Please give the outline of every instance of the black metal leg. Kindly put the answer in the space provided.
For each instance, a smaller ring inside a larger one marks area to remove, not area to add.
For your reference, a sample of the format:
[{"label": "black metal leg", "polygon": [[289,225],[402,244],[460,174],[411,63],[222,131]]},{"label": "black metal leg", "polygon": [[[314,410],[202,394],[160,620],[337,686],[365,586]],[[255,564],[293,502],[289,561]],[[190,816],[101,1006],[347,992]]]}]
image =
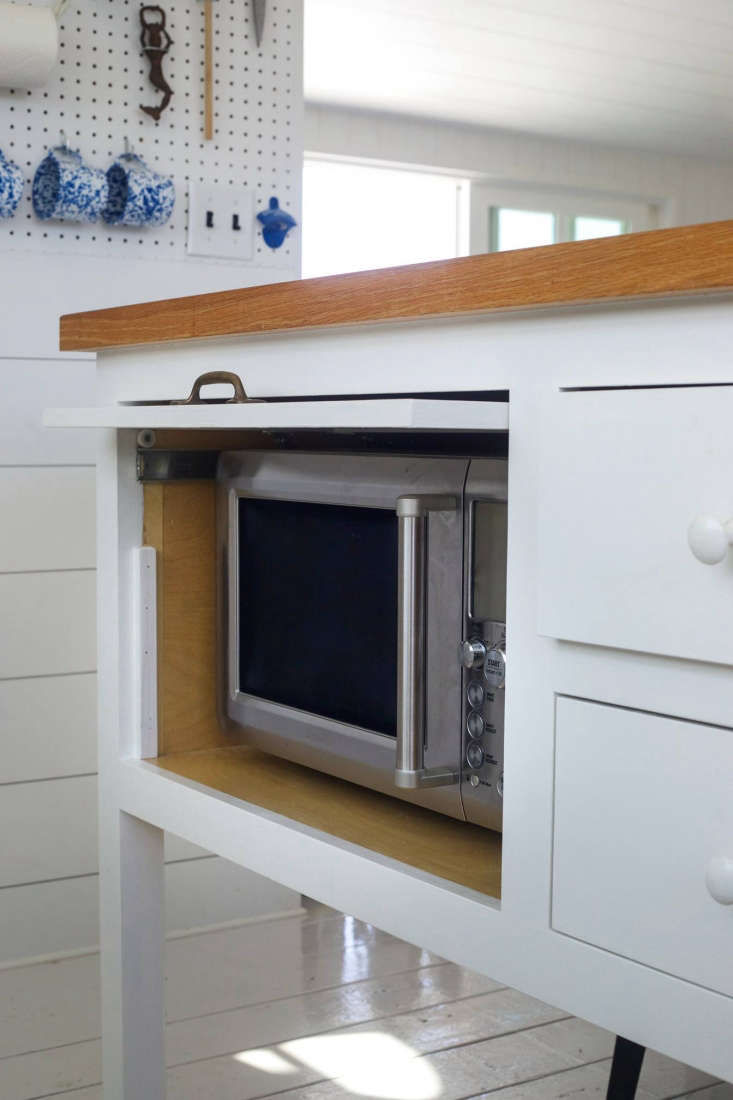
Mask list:
[{"label": "black metal leg", "polygon": [[617,1035],[607,1092],[606,1100],[634,1100],[636,1092],[645,1052],[645,1047]]}]

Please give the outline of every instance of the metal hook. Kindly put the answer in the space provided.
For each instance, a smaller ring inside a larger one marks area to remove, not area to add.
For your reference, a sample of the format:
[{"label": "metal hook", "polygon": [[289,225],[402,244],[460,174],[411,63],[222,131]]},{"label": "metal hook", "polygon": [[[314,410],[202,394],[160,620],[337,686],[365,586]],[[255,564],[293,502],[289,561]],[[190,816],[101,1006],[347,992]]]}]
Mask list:
[{"label": "metal hook", "polygon": [[62,147],[65,148],[67,147],[67,140],[65,131],[62,129],[60,132],[60,142]]},{"label": "metal hook", "polygon": [[125,156],[131,156],[132,150],[129,139],[127,135],[125,135],[124,140],[124,150]]}]

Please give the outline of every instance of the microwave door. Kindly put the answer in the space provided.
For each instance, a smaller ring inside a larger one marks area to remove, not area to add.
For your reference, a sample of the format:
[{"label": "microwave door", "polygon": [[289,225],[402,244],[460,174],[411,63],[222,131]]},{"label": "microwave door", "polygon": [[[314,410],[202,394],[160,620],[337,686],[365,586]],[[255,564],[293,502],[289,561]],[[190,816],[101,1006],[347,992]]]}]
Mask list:
[{"label": "microwave door", "polygon": [[[365,786],[462,818],[463,814],[457,777],[460,764],[460,683],[456,660],[462,608],[462,492],[467,466],[466,460],[277,454],[245,456],[237,468],[234,455],[226,456],[228,476],[220,490],[227,494],[229,596],[222,601],[229,619],[229,676],[227,714],[246,741],[262,749]],[[400,785],[398,771],[429,771],[437,766],[451,773],[446,786],[433,788],[420,781]],[[420,499],[417,538],[406,538],[403,497]],[[412,707],[411,743],[398,762],[398,742],[405,727],[399,716]],[[405,600],[420,591],[416,630],[405,628]],[[449,511],[427,510],[426,501],[450,497]]]},{"label": "microwave door", "polygon": [[241,569],[239,584],[238,691],[393,739],[396,735],[396,695],[397,644],[394,627],[397,603],[397,522],[393,511],[309,502],[238,498],[238,539]]}]

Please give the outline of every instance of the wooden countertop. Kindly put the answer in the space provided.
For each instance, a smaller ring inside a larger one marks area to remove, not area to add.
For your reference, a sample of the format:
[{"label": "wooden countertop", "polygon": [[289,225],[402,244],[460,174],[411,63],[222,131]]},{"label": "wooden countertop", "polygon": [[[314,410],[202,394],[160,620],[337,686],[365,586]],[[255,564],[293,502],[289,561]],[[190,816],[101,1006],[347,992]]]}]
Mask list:
[{"label": "wooden countertop", "polygon": [[517,251],[489,254],[438,262],[246,288],[63,316],[60,325],[60,346],[63,351],[85,351],[184,340],[324,327],[485,313],[491,311],[718,292],[733,289],[733,220]]}]

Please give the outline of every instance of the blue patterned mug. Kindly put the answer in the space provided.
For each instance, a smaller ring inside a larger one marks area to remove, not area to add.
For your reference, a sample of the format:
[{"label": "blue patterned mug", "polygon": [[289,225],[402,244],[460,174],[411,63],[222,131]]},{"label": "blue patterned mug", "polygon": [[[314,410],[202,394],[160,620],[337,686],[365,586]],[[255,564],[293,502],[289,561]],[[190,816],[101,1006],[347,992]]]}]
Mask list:
[{"label": "blue patterned mug", "polygon": [[128,152],[119,156],[107,171],[108,201],[102,215],[106,223],[113,225],[157,227],[163,225],[169,218],[175,205],[175,187],[172,179],[160,175],[148,167],[142,159],[133,153]]},{"label": "blue patterned mug", "polygon": [[108,196],[108,186],[105,172],[85,164],[79,152],[71,149],[66,144],[51,149],[38,167],[33,180],[32,197],[34,211],[40,220],[53,219],[76,222],[95,222],[105,206]]},{"label": "blue patterned mug", "polygon": [[20,167],[12,161],[6,158],[0,149],[0,218],[10,218],[15,214],[21,198],[24,186],[24,176]]}]

